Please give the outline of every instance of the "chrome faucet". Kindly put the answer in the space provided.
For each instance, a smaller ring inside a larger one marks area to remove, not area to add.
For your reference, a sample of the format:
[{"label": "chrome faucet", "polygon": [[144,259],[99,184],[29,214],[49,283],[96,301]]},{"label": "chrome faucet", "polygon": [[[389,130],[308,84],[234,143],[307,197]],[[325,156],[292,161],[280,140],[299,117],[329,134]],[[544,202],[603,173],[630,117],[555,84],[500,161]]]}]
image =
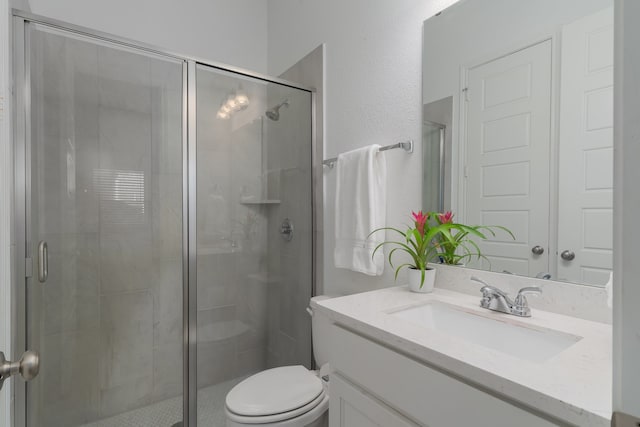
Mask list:
[{"label": "chrome faucet", "polygon": [[482,293],[482,298],[480,302],[481,307],[491,310],[505,313],[521,317],[531,317],[531,311],[526,298],[526,294],[536,294],[538,295],[542,293],[542,289],[538,287],[525,287],[519,290],[515,300],[511,300],[507,294],[496,287],[489,285],[486,281],[472,275],[471,280],[484,285],[480,290]]}]

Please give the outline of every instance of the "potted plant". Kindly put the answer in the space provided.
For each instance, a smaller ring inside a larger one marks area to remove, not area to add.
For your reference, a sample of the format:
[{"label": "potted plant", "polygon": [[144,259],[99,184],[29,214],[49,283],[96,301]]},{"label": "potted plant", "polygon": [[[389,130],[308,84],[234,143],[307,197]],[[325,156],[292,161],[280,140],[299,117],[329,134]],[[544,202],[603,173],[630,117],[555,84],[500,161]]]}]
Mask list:
[{"label": "potted plant", "polygon": [[436,247],[438,247],[438,256],[440,263],[451,265],[463,265],[472,258],[489,260],[482,253],[480,248],[473,237],[483,240],[487,240],[487,235],[496,236],[495,230],[501,230],[507,233],[515,241],[515,237],[511,231],[505,227],[496,225],[490,226],[477,225],[471,226],[453,222],[454,214],[450,211],[443,213],[432,212],[428,215],[435,224],[433,228],[438,228]]},{"label": "potted plant", "polygon": [[[444,213],[432,212],[425,214],[421,211],[412,213],[413,227],[408,227],[405,232],[393,227],[385,227],[374,230],[370,235],[386,229],[403,237],[400,241],[384,241],[375,247],[373,255],[385,245],[395,246],[388,254],[389,263],[395,270],[396,279],[401,269],[407,267],[409,275],[409,289],[415,292],[432,292],[435,280],[435,269],[428,267],[429,262],[434,261],[444,264],[459,265],[474,257],[486,259],[473,237],[483,240],[487,239],[486,234],[496,235],[495,229],[503,230],[515,239],[513,233],[505,227],[499,226],[471,226],[453,222],[454,214],[449,211]],[[409,255],[411,262],[407,262],[395,267],[393,263],[393,256],[398,250]]]},{"label": "potted plant", "polygon": [[[435,279],[435,270],[427,266],[430,261],[437,260],[439,255],[436,236],[440,233],[439,227],[429,227],[429,214],[425,215],[422,211],[416,212],[412,212],[413,223],[414,227],[408,227],[406,233],[394,227],[385,227],[377,229],[371,232],[369,236],[377,232],[389,230],[402,236],[401,241],[385,241],[376,246],[373,252],[373,256],[381,248],[385,245],[391,245],[396,246],[388,253],[388,259],[390,264],[395,270],[395,279],[397,279],[399,273],[402,268],[407,267],[409,271],[409,286],[412,291],[417,292],[432,292]],[[408,262],[395,267],[393,263],[393,256],[398,251],[408,254],[412,262]]]}]

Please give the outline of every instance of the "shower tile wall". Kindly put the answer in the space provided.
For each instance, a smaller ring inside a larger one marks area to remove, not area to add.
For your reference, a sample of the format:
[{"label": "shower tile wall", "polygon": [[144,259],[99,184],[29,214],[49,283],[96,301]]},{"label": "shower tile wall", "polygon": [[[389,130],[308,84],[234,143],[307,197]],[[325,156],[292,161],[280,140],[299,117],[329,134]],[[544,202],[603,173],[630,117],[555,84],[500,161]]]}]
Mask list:
[{"label": "shower tile wall", "polygon": [[32,284],[44,307],[42,313],[30,313],[30,321],[40,323],[43,368],[33,387],[34,401],[40,402],[40,424],[50,426],[71,426],[109,416],[181,394],[182,338],[182,185],[181,130],[182,68],[176,64],[164,64],[139,55],[48,34],[37,41],[31,60],[42,63],[47,71],[33,81],[34,97],[43,100],[32,104],[43,107],[34,113],[33,136],[40,142],[34,185],[42,186],[40,203],[47,205],[48,216],[40,218],[39,226],[50,247],[50,279],[45,285]]},{"label": "shower tile wall", "polygon": [[[312,291],[312,227],[311,180],[311,133],[310,94],[271,84],[268,89],[269,105],[276,105],[285,99],[289,101],[290,106],[281,110],[280,119],[276,121],[266,120],[268,172],[271,193],[282,202],[268,210],[268,260],[271,283],[269,288],[267,312],[268,324],[267,347],[267,367],[302,364],[311,369],[311,320],[306,310]],[[280,226],[284,218],[288,218],[294,223],[294,238],[290,241],[285,241],[280,234]]]}]

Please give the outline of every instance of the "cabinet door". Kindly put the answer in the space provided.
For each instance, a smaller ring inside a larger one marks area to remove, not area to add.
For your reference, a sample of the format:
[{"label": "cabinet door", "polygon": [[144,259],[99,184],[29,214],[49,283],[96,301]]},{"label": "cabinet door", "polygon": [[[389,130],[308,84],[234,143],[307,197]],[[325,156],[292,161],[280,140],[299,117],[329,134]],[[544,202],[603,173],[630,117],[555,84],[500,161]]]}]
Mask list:
[{"label": "cabinet door", "polygon": [[360,389],[348,383],[337,374],[332,374],[330,381],[330,409],[329,414],[331,427],[409,427],[418,425],[408,420],[367,393]]}]

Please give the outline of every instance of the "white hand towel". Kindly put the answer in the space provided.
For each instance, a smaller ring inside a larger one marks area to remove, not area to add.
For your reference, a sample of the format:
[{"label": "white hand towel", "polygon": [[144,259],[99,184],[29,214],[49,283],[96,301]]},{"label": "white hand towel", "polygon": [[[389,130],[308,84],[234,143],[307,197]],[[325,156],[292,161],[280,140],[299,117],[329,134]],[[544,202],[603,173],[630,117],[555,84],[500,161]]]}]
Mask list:
[{"label": "white hand towel", "polygon": [[373,260],[372,255],[376,246],[384,240],[385,232],[379,232],[368,238],[367,237],[372,231],[378,228],[385,227],[386,211],[386,163],[383,155],[378,154],[380,145],[372,145],[363,148],[340,154],[337,163],[336,210],[335,211],[335,235],[336,241],[334,253],[334,262],[336,267],[348,269],[370,275],[382,275],[384,267],[384,254],[382,249],[377,251]]}]

